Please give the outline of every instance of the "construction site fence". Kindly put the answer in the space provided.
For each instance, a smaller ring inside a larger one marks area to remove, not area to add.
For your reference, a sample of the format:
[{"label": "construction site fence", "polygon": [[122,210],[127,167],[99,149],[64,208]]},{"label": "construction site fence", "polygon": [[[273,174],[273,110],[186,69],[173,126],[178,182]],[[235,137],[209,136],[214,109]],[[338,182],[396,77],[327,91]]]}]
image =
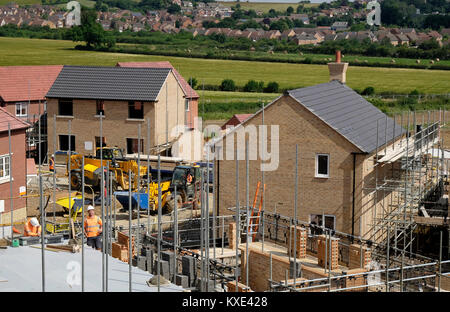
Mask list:
[{"label": "construction site fence", "polygon": [[[332,292],[353,291],[385,291],[396,292],[411,291],[415,292],[430,291],[441,291],[440,283],[439,279],[450,277],[450,271],[438,273],[443,269],[438,266],[450,265],[450,260],[439,263],[435,262],[430,263],[381,269],[351,274],[331,275],[328,277],[306,280],[302,279],[280,281],[268,280],[272,291],[293,291],[297,292],[312,291],[328,291]],[[354,286],[346,286],[350,284]]]}]

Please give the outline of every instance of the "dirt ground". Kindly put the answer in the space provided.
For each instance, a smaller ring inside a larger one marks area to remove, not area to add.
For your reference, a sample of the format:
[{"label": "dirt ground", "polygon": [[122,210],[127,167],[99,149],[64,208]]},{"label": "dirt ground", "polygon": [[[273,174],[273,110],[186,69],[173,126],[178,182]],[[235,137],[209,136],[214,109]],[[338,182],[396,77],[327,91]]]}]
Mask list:
[{"label": "dirt ground", "polygon": [[[49,176],[43,179],[44,193],[43,205],[46,212],[46,220],[51,221],[55,220],[58,223],[64,223],[68,221],[69,214],[63,207],[53,202],[54,195],[53,182],[53,176]],[[61,166],[56,166],[56,185],[55,196],[56,200],[69,196],[68,185],[68,180],[66,175],[66,168]],[[40,221],[39,198],[39,190],[36,185],[32,185],[28,190],[27,207],[27,217],[37,217]],[[116,226],[128,227],[129,221],[129,217],[128,210],[124,210],[119,201],[115,200],[111,208],[112,215],[116,214]],[[179,219],[199,216],[199,210],[193,211],[191,209],[180,211]],[[139,221],[141,223],[148,223],[148,212],[141,210]],[[101,217],[102,213],[101,205],[94,205],[96,215]],[[163,215],[163,222],[173,220],[173,215]],[[154,212],[150,214],[150,223],[155,223],[157,217]],[[135,211],[132,216],[132,224],[137,224],[137,214]],[[86,187],[85,198],[92,199],[92,194]],[[15,227],[23,233],[23,225],[19,225]],[[211,193],[210,201],[211,213],[213,205]],[[80,213],[77,219],[81,224],[82,218]],[[72,192],[72,196],[78,195],[76,192]],[[166,166],[170,169],[170,164]],[[87,204],[84,208],[87,209]]]}]

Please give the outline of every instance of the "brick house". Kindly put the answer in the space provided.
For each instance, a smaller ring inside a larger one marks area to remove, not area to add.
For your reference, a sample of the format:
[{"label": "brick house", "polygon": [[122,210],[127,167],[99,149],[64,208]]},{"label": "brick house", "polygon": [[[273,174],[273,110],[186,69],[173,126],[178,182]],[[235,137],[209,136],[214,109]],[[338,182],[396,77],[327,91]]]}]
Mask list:
[{"label": "brick house", "polygon": [[[0,223],[10,223],[11,217],[11,207],[10,178],[12,173],[12,178],[13,216],[14,222],[18,221],[22,221],[27,217],[26,204],[26,198],[20,198],[20,194],[26,191],[26,130],[29,126],[28,123],[10,113],[4,108],[0,108]],[[8,123],[10,125],[11,133],[11,160],[9,154]],[[6,236],[11,233],[5,233]]]},{"label": "brick house", "polygon": [[10,113],[21,119],[31,121],[36,120],[40,114],[45,113],[46,100],[45,96],[57,77],[62,68],[62,65],[51,65],[49,66],[4,66],[0,67],[0,106]]},{"label": "brick house", "polygon": [[[273,149],[272,138],[278,137],[279,147],[279,164],[276,170],[264,172],[265,194],[265,211],[279,213],[285,216],[294,216],[295,173],[295,150],[298,143],[298,218],[303,221],[312,222],[322,226],[322,215],[326,216],[324,225],[328,228],[365,237],[369,235],[373,209],[380,210],[381,196],[374,198],[373,194],[365,188],[373,182],[375,152],[385,145],[377,140],[377,128],[380,136],[390,138],[386,145],[396,142],[404,132],[403,128],[358,94],[344,84],[348,64],[339,62],[329,63],[330,75],[330,82],[308,87],[288,91],[264,108],[264,123],[267,127],[265,131],[267,138],[264,142],[264,149],[269,153]],[[236,206],[236,162],[233,149],[237,149],[239,162],[239,199],[241,207],[246,205],[245,137],[261,136],[262,109],[222,137],[222,141],[217,141],[215,150],[220,152],[216,165],[219,183],[218,190],[219,215],[235,214],[229,208]],[[260,141],[253,140],[249,146],[249,201],[251,205],[257,183],[262,180],[261,164],[271,161],[261,161]]]},{"label": "brick house", "polygon": [[[70,141],[71,149],[82,154],[94,153],[95,147],[100,146],[100,113],[104,116],[102,121],[103,135],[103,142],[110,146],[117,146],[124,149],[126,153],[137,153],[138,125],[141,124],[141,152],[147,152],[148,144],[152,147],[172,142],[177,134],[172,131],[175,125],[185,125],[185,93],[171,68],[139,68],[64,66],[55,82],[47,94],[48,131],[49,153],[53,153],[53,134],[56,130],[57,150],[67,151],[69,147],[68,121],[71,120],[71,134]],[[147,142],[147,120],[150,120],[150,142]]]},{"label": "brick house", "polygon": [[169,61],[163,61],[159,62],[120,62],[115,66],[124,67],[151,68],[170,68],[178,81],[185,94],[185,106],[186,120],[186,124],[190,129],[194,128],[194,122],[198,115],[198,107],[199,95],[181,75],[172,65]]}]

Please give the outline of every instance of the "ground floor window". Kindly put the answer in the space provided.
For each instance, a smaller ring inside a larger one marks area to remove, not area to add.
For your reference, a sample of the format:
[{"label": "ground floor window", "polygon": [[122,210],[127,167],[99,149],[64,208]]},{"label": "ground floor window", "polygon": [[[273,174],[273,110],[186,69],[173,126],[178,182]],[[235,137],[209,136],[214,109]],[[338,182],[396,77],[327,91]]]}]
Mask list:
[{"label": "ground floor window", "polygon": [[[127,154],[131,154],[138,153],[138,147],[139,149],[138,143],[138,139],[132,138],[127,138]],[[141,139],[140,146],[140,152],[143,153],[144,149],[144,141],[145,140]]]},{"label": "ground floor window", "polygon": [[10,159],[9,155],[2,155],[4,156],[0,156],[0,180],[8,180],[10,177]]},{"label": "ground floor window", "polygon": [[[335,216],[333,215],[311,214],[310,217],[310,223],[319,227],[323,227],[323,226],[327,229],[335,230],[336,223]],[[313,226],[311,229],[311,234],[320,234],[323,232],[319,229],[315,229]],[[323,217],[325,217],[325,224],[323,224]]]},{"label": "ground floor window", "polygon": [[100,144],[100,138],[101,137],[97,136],[95,138],[95,145],[96,149],[100,147],[105,147],[106,145],[106,139],[103,135],[102,140],[102,144]]},{"label": "ground floor window", "polygon": [[[59,149],[62,151],[68,151],[69,149],[69,136],[67,135],[59,135]],[[71,135],[70,145],[70,149],[71,151],[75,151],[75,136],[73,135]]]},{"label": "ground floor window", "polygon": [[16,103],[15,108],[16,106],[16,116],[20,117],[24,117],[28,115],[28,104],[26,103]]}]

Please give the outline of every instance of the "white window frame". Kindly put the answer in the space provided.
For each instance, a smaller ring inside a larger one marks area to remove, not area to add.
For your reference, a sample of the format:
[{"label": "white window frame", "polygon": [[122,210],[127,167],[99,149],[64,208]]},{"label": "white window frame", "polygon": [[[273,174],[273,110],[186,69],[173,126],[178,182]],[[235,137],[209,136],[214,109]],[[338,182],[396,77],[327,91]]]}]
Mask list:
[{"label": "white window frame", "polygon": [[[330,176],[330,156],[329,154],[321,153],[317,153],[315,159],[315,177],[318,178],[329,178]],[[320,174],[319,171],[319,157],[321,156],[327,156],[327,174]]]},{"label": "white window frame", "polygon": [[189,99],[185,99],[185,111],[188,112],[190,111],[190,101]]},{"label": "white window frame", "polygon": [[[28,103],[24,102],[19,102],[15,104],[15,116],[20,117],[24,117],[28,116]],[[22,113],[22,110],[25,109],[25,114]],[[19,114],[17,113],[18,109],[19,107]]]},{"label": "white window frame", "polygon": [[11,160],[9,154],[4,154],[6,155],[0,155],[0,160],[1,166],[3,169],[3,170],[2,172],[0,169],[0,174],[3,174],[3,172],[4,171],[6,174],[5,164],[6,166],[6,159],[9,159],[9,170],[8,175],[0,176],[0,182],[5,182],[10,180],[11,166]]}]

